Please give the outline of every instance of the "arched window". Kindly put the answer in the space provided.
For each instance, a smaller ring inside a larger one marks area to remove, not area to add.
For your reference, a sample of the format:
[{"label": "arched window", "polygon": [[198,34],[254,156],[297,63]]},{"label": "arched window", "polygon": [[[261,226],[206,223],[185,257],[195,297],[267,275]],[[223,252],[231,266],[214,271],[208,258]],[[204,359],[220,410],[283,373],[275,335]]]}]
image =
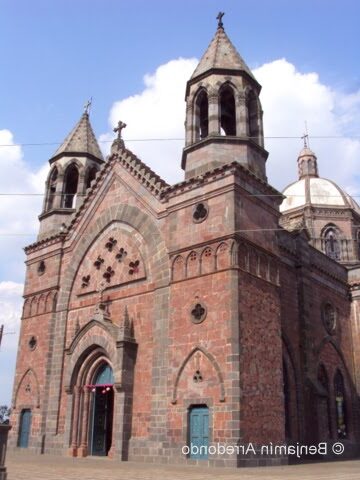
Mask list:
[{"label": "arched window", "polygon": [[321,426],[321,432],[322,434],[321,439],[327,439],[331,438],[331,416],[329,386],[328,376],[325,367],[321,364],[318,369],[318,381],[321,386],[326,394],[326,397],[321,399],[320,407],[318,410],[318,415],[320,415],[319,422]]},{"label": "arched window", "polygon": [[196,140],[200,140],[208,136],[208,98],[207,94],[205,90],[201,90],[196,99],[195,104],[195,130]]},{"label": "arched window", "polygon": [[220,126],[221,134],[228,135],[236,135],[236,122],[235,101],[234,94],[232,88],[226,85],[220,92]]},{"label": "arched window", "polygon": [[346,398],[344,384],[343,376],[338,369],[334,378],[334,389],[336,408],[337,432],[338,438],[347,438],[347,429],[346,406]]},{"label": "arched window", "polygon": [[102,364],[95,374],[94,383],[94,385],[106,385],[113,384],[114,382],[113,370],[112,369],[109,364]]},{"label": "arched window", "polygon": [[55,167],[52,171],[49,179],[48,190],[48,195],[47,210],[51,210],[52,209],[54,205],[54,201],[56,193],[56,188],[58,176],[58,169]]},{"label": "arched window", "polygon": [[90,168],[89,168],[86,175],[85,188],[86,189],[88,189],[90,187],[91,183],[94,179],[98,171],[96,167],[92,167]]},{"label": "arched window", "polygon": [[79,173],[77,168],[75,164],[71,164],[67,169],[65,174],[64,183],[63,197],[62,208],[75,208],[77,188],[78,188]]},{"label": "arched window", "polygon": [[252,138],[256,142],[258,142],[260,133],[259,126],[259,120],[258,101],[256,96],[254,92],[250,91],[248,95],[246,104],[247,108],[247,118],[248,136]]},{"label": "arched window", "polygon": [[325,247],[325,251],[326,255],[335,260],[340,260],[340,245],[337,233],[335,229],[336,228],[328,228],[325,232],[324,237]]}]

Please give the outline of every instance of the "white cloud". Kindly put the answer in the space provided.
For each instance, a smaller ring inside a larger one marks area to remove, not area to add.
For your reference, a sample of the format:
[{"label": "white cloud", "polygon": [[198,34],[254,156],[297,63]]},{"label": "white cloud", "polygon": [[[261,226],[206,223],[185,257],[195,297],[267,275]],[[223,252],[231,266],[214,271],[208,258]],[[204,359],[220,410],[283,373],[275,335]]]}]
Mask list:
[{"label": "white cloud", "polygon": [[[262,106],[264,111],[264,124],[265,136],[301,136],[304,131],[304,122],[307,121],[310,138],[310,145],[317,155],[320,175],[332,179],[351,192],[360,191],[356,175],[360,158],[360,141],[349,137],[358,126],[356,122],[360,114],[360,93],[348,94],[341,93],[321,83],[317,73],[301,73],[290,63],[283,58],[266,64],[255,70],[254,74],[263,87],[261,95]],[[297,170],[296,159],[302,145],[300,140],[272,139],[266,139],[266,147],[270,153],[267,165],[267,170],[270,183],[281,189],[290,182],[296,180]],[[311,136],[325,136],[338,138],[311,139]]]},{"label": "white cloud", "polygon": [[4,334],[2,339],[0,353],[1,357],[0,368],[0,373],[1,383],[3,387],[0,391],[0,404],[10,404],[11,388],[14,376],[16,355],[19,335],[22,306],[22,302],[23,284],[3,280],[0,284],[0,325],[4,325]]},{"label": "white cloud", "polygon": [[[266,147],[270,153],[267,165],[269,182],[281,190],[289,183],[297,179],[297,157],[302,145],[300,138],[304,131],[304,122],[307,121],[310,136],[331,136],[340,138],[311,140],[311,147],[318,156],[320,175],[333,179],[351,192],[359,192],[360,188],[355,176],[360,158],[360,142],[350,138],[358,128],[360,121],[360,92],[346,94],[337,91],[322,83],[317,73],[300,73],[295,66],[284,59],[280,59],[268,63],[254,70],[254,74],[263,87],[261,97],[264,114],[265,136],[297,136],[297,139],[266,139]],[[184,138],[185,103],[184,99],[186,82],[190,77],[197,63],[196,59],[177,59],[162,65],[152,74],[144,75],[144,90],[136,95],[115,102],[108,118],[112,128],[120,118],[127,123],[124,138]],[[134,142],[126,141],[127,146],[153,169],[171,183],[183,179],[183,173],[180,169],[181,153],[185,142]],[[109,140],[114,136],[109,133],[101,136],[101,140]]]},{"label": "white cloud", "polygon": [[5,327],[5,332],[10,331],[18,331],[20,324],[21,311],[23,302],[22,296],[23,292],[23,284],[18,283],[11,281],[2,281],[0,284],[0,326],[2,323]]},{"label": "white cloud", "polygon": [[[184,146],[185,94],[185,86],[196,66],[198,60],[178,58],[158,67],[154,74],[146,74],[144,78],[144,90],[140,93],[114,103],[109,116],[109,122],[112,128],[121,120],[127,124],[124,134],[126,145],[153,169],[169,182],[174,183],[183,179],[183,172],[180,167],[182,150]],[[127,139],[155,139],[178,138],[182,140],[165,141],[137,142],[126,141]],[[106,134],[101,136],[100,140],[109,140],[114,135]]]},{"label": "white cloud", "polygon": [[[0,279],[5,277],[3,271],[6,271],[6,278],[14,278],[19,279],[23,277],[24,268],[22,263],[24,259],[22,250],[23,246],[33,241],[38,229],[38,222],[37,217],[41,210],[42,204],[42,196],[44,189],[45,167],[34,173],[24,161],[21,147],[14,145],[13,135],[8,129],[0,130],[0,144],[9,146],[0,148],[0,166],[1,170],[0,183],[1,200],[0,205],[0,249],[3,253],[0,275]],[[33,193],[42,195],[22,195]]]}]

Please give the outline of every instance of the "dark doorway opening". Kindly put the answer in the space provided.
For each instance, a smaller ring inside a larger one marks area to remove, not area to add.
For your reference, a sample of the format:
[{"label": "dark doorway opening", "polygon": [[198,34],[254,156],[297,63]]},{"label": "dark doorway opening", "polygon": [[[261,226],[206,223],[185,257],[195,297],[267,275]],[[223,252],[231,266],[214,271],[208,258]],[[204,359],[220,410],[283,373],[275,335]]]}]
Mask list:
[{"label": "dark doorway opening", "polygon": [[91,413],[90,434],[89,438],[91,442],[90,449],[91,455],[102,456],[107,456],[112,445],[112,430],[113,420],[114,398],[113,386],[114,380],[112,368],[107,364],[102,364],[96,374],[94,384],[90,386],[93,396]]},{"label": "dark doorway opening", "polygon": [[108,391],[100,386],[101,387],[96,387],[96,391],[94,393],[93,403],[91,437],[91,455],[100,456],[107,456],[112,444],[113,405],[114,399],[112,387]]}]

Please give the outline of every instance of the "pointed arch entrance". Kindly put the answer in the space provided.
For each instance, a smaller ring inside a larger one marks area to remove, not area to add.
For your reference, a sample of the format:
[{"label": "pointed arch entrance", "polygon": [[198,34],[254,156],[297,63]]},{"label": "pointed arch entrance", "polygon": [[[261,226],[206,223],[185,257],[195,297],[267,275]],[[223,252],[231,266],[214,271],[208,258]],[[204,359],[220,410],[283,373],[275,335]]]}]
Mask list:
[{"label": "pointed arch entrance", "polygon": [[94,345],[80,356],[73,371],[72,404],[70,455],[75,456],[100,455],[104,456],[109,455],[113,443],[112,438],[114,414],[114,380],[113,369],[107,354],[102,347]]}]

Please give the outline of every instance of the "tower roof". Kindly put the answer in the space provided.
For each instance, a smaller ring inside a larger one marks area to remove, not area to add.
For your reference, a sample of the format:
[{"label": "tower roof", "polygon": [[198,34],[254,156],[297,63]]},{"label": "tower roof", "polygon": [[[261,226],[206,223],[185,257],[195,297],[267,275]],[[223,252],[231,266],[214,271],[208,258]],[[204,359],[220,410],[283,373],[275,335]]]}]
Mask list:
[{"label": "tower roof", "polygon": [[230,40],[222,26],[218,26],[217,30],[207,49],[202,57],[191,78],[190,81],[198,77],[208,71],[215,69],[237,70],[245,72],[253,79],[256,80],[251,71]]},{"label": "tower roof", "polygon": [[53,159],[65,154],[86,154],[94,157],[104,162],[104,159],[100,149],[90,122],[88,111],[85,111],[76,125],[65,139],[61,146],[57,149],[52,158]]}]

